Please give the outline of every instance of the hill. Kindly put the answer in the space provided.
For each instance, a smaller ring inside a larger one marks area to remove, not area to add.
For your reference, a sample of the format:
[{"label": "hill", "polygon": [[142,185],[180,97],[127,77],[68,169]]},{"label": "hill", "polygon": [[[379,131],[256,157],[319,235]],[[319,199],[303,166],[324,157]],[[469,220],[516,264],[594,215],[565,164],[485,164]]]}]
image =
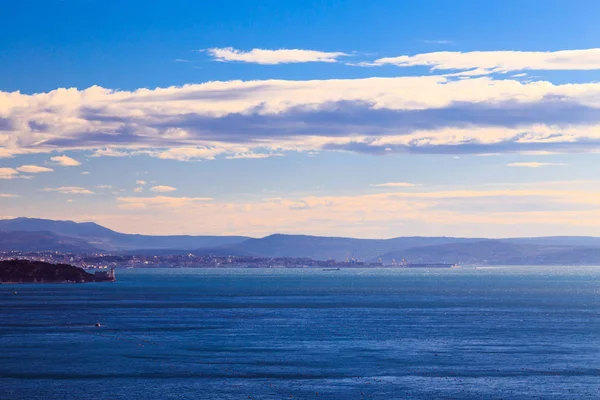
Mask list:
[{"label": "hill", "polygon": [[52,264],[43,262],[22,260],[6,260],[0,262],[0,282],[7,283],[52,283],[71,282],[76,283],[91,282],[95,282],[95,276],[75,266],[64,264]]},{"label": "hill", "polygon": [[157,236],[119,233],[92,222],[80,223],[69,221],[59,221],[43,219],[21,218],[0,220],[0,231],[9,232],[17,231],[34,232],[44,231],[64,236],[81,239],[93,248],[110,251],[123,250],[165,249],[191,250],[208,247],[217,247],[235,244],[249,238],[238,236],[192,236],[186,235],[164,236]]},{"label": "hill", "polygon": [[563,246],[514,243],[503,240],[485,240],[466,243],[458,243],[430,246],[415,247],[403,250],[386,253],[381,257],[385,263],[390,263],[394,260],[399,261],[403,259],[415,263],[448,263],[490,265],[600,265],[600,247]]},{"label": "hill", "polygon": [[0,231],[0,251],[57,251],[67,253],[86,253],[99,251],[98,249],[86,241],[78,238],[60,235],[52,232],[44,231],[39,231],[35,232],[29,231],[14,231],[8,232]]},{"label": "hill", "polygon": [[326,237],[303,235],[293,235],[275,234],[259,239],[249,239],[238,244],[226,247],[233,254],[250,255],[264,257],[305,257],[317,260],[325,260],[329,259],[344,260],[348,258],[357,258],[363,260],[375,258],[382,254],[392,251],[401,250],[420,245],[428,245],[454,243],[471,242],[478,239],[473,239],[442,237],[403,237],[388,239],[360,239],[337,237]]}]

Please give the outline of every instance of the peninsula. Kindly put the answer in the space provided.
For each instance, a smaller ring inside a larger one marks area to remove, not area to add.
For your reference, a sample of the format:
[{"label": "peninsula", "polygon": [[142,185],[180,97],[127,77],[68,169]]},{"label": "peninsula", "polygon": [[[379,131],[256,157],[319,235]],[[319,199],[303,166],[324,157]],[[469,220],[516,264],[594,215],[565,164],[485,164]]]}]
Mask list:
[{"label": "peninsula", "polygon": [[115,281],[114,270],[99,272],[92,274],[87,272],[81,268],[66,264],[53,264],[39,261],[19,260],[16,259],[0,261],[0,283],[77,283],[94,282]]}]

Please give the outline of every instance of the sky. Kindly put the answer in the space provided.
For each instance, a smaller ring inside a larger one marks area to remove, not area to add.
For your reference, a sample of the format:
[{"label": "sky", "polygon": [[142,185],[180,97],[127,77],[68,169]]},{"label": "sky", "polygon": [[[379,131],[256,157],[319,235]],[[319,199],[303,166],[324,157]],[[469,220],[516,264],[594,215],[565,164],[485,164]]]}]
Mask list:
[{"label": "sky", "polygon": [[265,236],[274,233],[380,238],[408,236],[508,237],[562,235],[600,235],[600,24],[600,2],[581,0],[574,2],[546,0],[462,1],[423,0],[255,1],[22,0],[4,5],[0,27],[0,218],[32,217],[95,222],[121,232],[151,234],[192,234]]}]

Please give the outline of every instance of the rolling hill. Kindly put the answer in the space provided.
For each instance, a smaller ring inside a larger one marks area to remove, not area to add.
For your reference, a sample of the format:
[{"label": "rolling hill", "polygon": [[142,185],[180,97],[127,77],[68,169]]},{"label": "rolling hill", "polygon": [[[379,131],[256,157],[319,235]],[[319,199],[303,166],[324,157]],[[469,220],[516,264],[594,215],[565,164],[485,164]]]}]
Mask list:
[{"label": "rolling hill", "polygon": [[600,237],[550,237],[493,239],[441,237],[400,237],[388,239],[363,239],[301,235],[274,234],[261,238],[250,238],[242,236],[191,236],[187,235],[155,236],[119,233],[94,223],[83,223],[25,218],[0,220],[0,251],[54,251],[84,253],[103,251],[119,254],[162,255],[192,252],[196,254],[225,256],[230,255],[265,257],[294,257],[321,260],[334,259],[340,261],[351,258],[367,261],[376,261],[381,258],[386,264],[404,259],[414,263],[449,263],[494,265],[525,264],[600,265]]},{"label": "rolling hill", "polygon": [[82,239],[93,247],[108,251],[158,249],[189,250],[208,247],[215,247],[236,244],[249,238],[238,236],[192,236],[186,235],[164,236],[156,236],[119,233],[92,222],[78,223],[71,221],[60,221],[31,218],[0,219],[0,231],[8,232],[13,231],[24,231],[35,232],[44,231],[66,236]]}]

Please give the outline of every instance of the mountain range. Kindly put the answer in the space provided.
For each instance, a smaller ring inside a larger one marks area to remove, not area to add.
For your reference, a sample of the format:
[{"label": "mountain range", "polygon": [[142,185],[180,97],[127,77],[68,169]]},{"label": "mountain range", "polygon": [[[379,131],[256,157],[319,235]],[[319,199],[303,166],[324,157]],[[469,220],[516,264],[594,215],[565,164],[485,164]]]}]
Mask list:
[{"label": "mountain range", "polygon": [[30,218],[0,219],[0,251],[54,251],[78,253],[103,252],[137,254],[163,254],[187,252],[198,254],[251,256],[262,257],[304,257],[319,260],[331,259],[342,260],[351,258],[367,261],[382,260],[385,264],[404,259],[414,263],[433,262],[494,265],[516,264],[523,265],[533,264],[544,265],[600,265],[600,238],[584,236],[564,236],[496,239],[443,237],[400,237],[388,239],[357,239],[353,238],[274,234],[261,238],[253,238],[242,236],[192,236],[188,235],[156,236],[120,233],[91,222],[82,223]]}]

